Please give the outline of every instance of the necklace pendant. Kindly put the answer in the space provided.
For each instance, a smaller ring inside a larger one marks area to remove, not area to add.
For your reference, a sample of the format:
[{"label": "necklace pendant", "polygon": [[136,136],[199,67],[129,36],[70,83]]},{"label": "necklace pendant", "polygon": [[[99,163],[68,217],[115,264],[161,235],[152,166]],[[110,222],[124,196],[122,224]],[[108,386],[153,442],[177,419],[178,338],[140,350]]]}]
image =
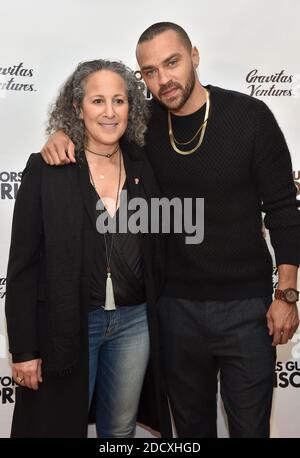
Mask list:
[{"label": "necklace pendant", "polygon": [[113,286],[110,272],[107,272],[106,287],[106,292],[105,305],[104,310],[110,311],[111,310],[116,310],[114,295]]},{"label": "necklace pendant", "polygon": [[110,154],[107,154],[106,157],[109,158],[113,155]]}]

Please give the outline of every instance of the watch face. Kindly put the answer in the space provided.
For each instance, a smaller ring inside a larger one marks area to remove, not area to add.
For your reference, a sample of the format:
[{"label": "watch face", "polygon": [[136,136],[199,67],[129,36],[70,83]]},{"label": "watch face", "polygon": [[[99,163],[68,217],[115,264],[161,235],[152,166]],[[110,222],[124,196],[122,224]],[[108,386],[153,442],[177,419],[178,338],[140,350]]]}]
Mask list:
[{"label": "watch face", "polygon": [[286,299],[289,303],[293,303],[297,302],[298,297],[297,292],[292,289],[290,289],[286,291],[285,294]]}]

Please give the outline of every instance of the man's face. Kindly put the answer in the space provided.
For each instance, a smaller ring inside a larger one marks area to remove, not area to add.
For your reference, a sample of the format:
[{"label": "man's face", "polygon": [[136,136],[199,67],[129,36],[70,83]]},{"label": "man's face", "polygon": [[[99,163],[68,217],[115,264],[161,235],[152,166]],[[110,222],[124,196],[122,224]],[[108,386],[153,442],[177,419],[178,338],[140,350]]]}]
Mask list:
[{"label": "man's face", "polygon": [[190,96],[195,86],[195,70],[199,61],[199,56],[197,51],[194,47],[190,53],[179,34],[172,30],[168,30],[158,35],[151,40],[142,43],[137,46],[137,59],[141,70],[142,76],[149,89],[155,98],[172,111],[180,110],[184,105]]}]

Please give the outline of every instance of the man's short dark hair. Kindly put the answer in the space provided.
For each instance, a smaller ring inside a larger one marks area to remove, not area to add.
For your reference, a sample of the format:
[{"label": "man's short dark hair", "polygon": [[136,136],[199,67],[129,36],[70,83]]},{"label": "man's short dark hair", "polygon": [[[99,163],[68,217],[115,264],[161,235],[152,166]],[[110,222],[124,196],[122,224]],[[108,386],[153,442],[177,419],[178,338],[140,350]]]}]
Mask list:
[{"label": "man's short dark hair", "polygon": [[146,41],[152,40],[156,36],[164,32],[169,30],[173,30],[179,35],[188,51],[192,51],[192,44],[190,39],[188,35],[184,29],[180,26],[174,23],[170,22],[158,22],[150,26],[143,32],[138,41],[138,45]]}]

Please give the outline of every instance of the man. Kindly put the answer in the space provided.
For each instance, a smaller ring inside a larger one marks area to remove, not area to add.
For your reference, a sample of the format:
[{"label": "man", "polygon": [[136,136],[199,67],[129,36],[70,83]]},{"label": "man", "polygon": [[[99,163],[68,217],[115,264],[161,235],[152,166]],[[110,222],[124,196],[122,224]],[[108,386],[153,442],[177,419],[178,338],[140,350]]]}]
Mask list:
[{"label": "man", "polygon": [[[185,31],[178,25],[168,22],[151,25],[141,36],[138,42],[136,54],[143,78],[154,98],[151,103],[152,114],[148,129],[147,152],[163,195],[168,198],[205,197],[205,237],[200,245],[185,245],[185,235],[176,233],[166,236],[166,281],[158,307],[161,334],[163,367],[170,404],[178,437],[216,437],[216,406],[217,376],[220,371],[220,385],[231,437],[268,437],[277,344],[285,344],[293,335],[299,324],[298,312],[296,302],[299,294],[296,290],[300,250],[300,216],[292,174],[290,155],[283,136],[272,114],[263,102],[245,95],[211,86],[202,87],[196,73],[200,57]],[[59,131],[52,136],[43,150],[44,159],[51,164],[74,162],[72,143]],[[272,300],[272,260],[261,231],[262,223],[261,211],[265,212],[265,225],[269,230],[278,268],[279,282],[274,300]]]}]

